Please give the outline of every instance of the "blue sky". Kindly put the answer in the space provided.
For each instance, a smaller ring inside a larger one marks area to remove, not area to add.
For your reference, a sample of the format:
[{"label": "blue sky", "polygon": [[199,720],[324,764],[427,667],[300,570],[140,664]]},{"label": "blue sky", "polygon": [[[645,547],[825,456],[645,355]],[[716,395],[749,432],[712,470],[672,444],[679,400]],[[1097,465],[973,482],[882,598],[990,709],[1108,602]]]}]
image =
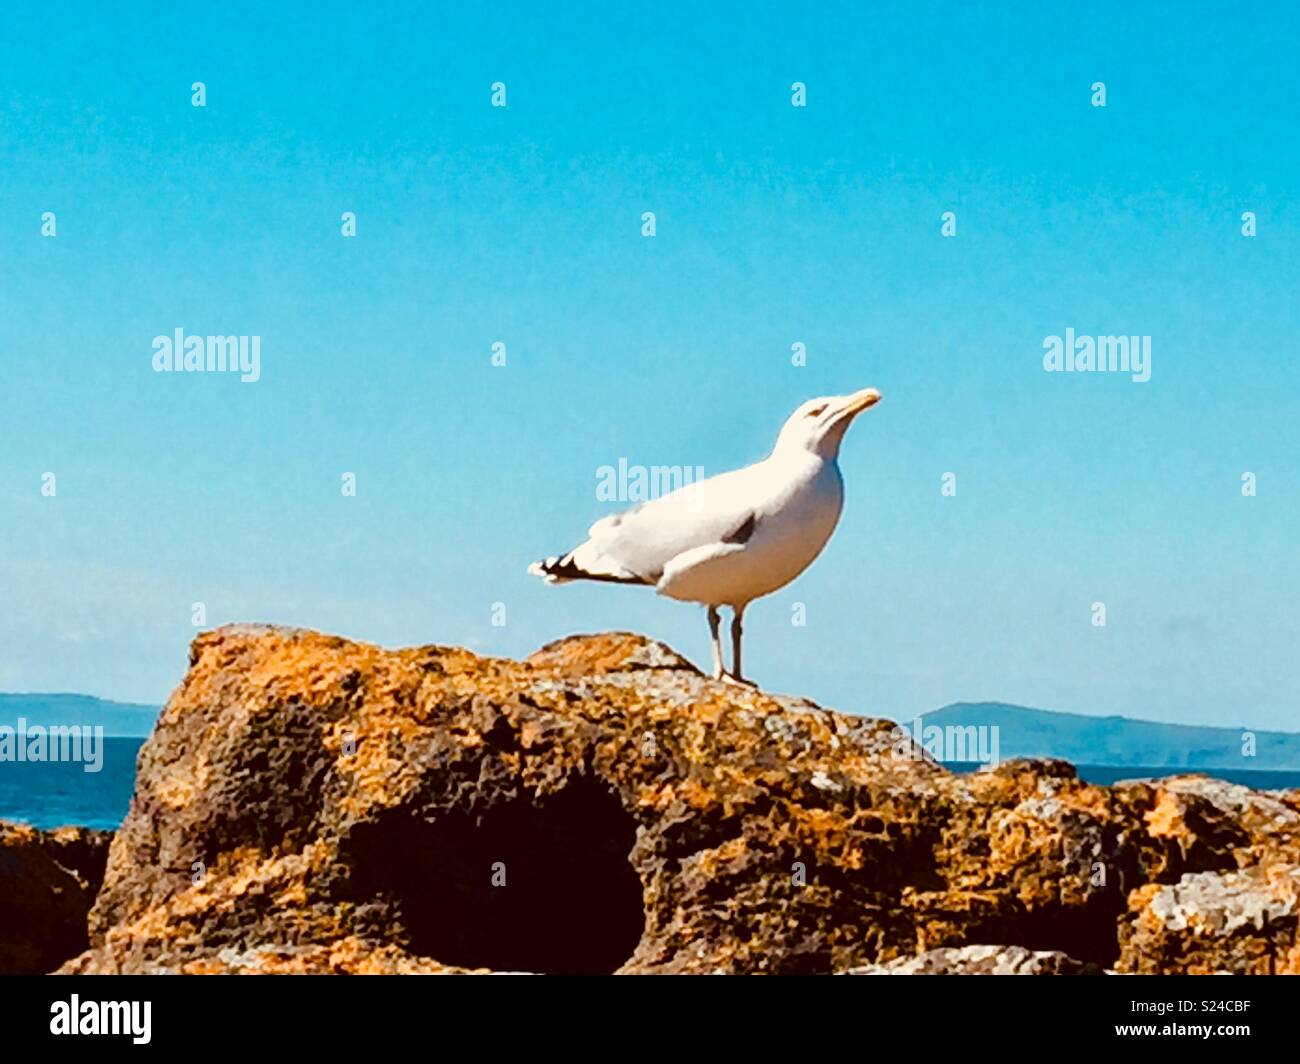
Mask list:
[{"label": "blue sky", "polygon": [[[1300,19],[1292,5],[1090,4],[1073,15],[1042,5],[675,5],[631,16],[604,5],[493,5],[474,11],[367,5],[132,5],[130,12],[56,3],[7,5],[0,49],[0,690],[80,690],[118,699],[162,701],[183,675],[193,602],[205,602],[208,626],[243,619],[299,624],[391,645],[442,642],[515,657],[570,632],[633,628],[707,660],[703,612],[636,589],[541,585],[524,565],[573,545],[608,506],[595,498],[602,464],[701,465],[710,474],[763,457],[785,416],[806,397],[874,385],[886,398],[851,429],[841,458],[848,498],[838,535],[807,575],[749,610],[746,669],[768,689],[800,693],[846,710],[903,717],[955,700],[991,700],[1200,723],[1300,730],[1298,362]],[[261,336],[261,381],[151,371],[152,338],[175,330]],[[1043,338],[1065,331],[1152,336],[1152,380],[1043,372]],[[356,212],[358,236],[340,236],[341,212]],[[807,107],[790,106],[792,82],[807,83]],[[1256,212],[1258,236],[1241,236],[1241,212]],[[489,106],[494,81],[506,83],[508,107]],[[1093,82],[1107,83],[1107,107],[1090,106]],[[207,107],[191,107],[192,82],[206,83]],[[40,236],[44,211],[56,212],[57,237]],[[489,364],[493,342],[507,343],[507,366]],[[340,494],[342,472],[357,474],[356,498]],[[57,497],[41,496],[42,473],[57,474]],[[959,231],[942,238],[939,217],[951,209]],[[656,212],[657,235],[641,236],[642,212]],[[807,344],[808,365],[790,365],[794,341]],[[1257,474],[1258,495],[1241,496],[1244,471]],[[947,471],[957,473],[957,497],[939,493]]]}]

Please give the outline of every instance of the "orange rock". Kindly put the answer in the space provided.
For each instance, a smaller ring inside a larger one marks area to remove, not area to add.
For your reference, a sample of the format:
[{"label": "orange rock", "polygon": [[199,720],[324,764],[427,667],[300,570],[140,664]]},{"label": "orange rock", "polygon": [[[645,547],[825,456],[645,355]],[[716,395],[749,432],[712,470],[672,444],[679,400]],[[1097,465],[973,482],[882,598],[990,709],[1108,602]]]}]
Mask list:
[{"label": "orange rock", "polygon": [[[1257,954],[1191,935],[1172,948],[1162,893],[1191,876],[1249,868],[1283,879],[1300,859],[1299,803],[1195,778],[1106,788],[1082,783],[1063,761],[1015,761],[969,777],[895,753],[892,723],[824,710],[811,703],[716,683],[664,645],[627,633],[574,637],[549,644],[523,662],[478,657],[460,648],[428,647],[392,651],[303,630],[237,625],[201,635],[191,650],[191,667],[143,749],[132,809],[113,842],[105,881],[90,917],[91,948],[64,969],[91,972],[440,972],[445,971],[828,972],[900,962],[890,970],[930,970],[935,963],[1030,971],[1175,965],[1187,971],[1226,964],[1259,971]],[[1280,912],[1268,935],[1276,956],[1286,954],[1289,917]]]}]

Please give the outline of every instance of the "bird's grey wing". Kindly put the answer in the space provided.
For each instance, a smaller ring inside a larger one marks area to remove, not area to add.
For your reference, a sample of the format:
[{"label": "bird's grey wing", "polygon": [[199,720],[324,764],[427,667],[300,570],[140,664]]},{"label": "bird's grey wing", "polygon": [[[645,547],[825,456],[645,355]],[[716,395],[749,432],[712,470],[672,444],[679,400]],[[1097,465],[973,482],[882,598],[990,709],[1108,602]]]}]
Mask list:
[{"label": "bird's grey wing", "polygon": [[756,524],[756,479],[749,468],[694,483],[627,511],[606,517],[591,527],[588,541],[578,550],[588,555],[597,554],[606,564],[636,575],[647,582],[656,582],[673,559],[691,551],[717,544],[743,544],[752,534]]}]

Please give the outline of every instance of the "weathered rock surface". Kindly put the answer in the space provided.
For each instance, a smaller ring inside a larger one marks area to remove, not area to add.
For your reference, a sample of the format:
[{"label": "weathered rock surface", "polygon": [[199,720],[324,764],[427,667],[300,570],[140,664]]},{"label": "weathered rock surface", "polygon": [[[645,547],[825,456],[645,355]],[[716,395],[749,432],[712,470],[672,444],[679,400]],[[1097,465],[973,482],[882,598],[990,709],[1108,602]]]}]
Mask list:
[{"label": "weathered rock surface", "polygon": [[1126,956],[1132,957],[1133,970],[1146,973],[1211,974],[1218,972],[1254,974],[1300,974],[1300,943],[1297,939],[1297,919],[1300,914],[1300,866],[1255,866],[1239,872],[1208,872],[1184,875],[1175,885],[1150,884],[1133,892],[1129,900],[1129,913],[1120,930]]},{"label": "weathered rock surface", "polygon": [[1077,961],[1058,951],[1031,951],[1019,946],[981,945],[956,948],[944,948],[928,951],[913,957],[903,957],[881,964],[852,968],[842,973],[848,975],[921,975],[944,974],[1028,975],[1065,975],[1106,974],[1099,966]]},{"label": "weathered rock surface", "polygon": [[0,821],[0,974],[44,974],[88,947],[87,915],[102,878],[111,834],[78,827],[41,831],[26,825]]},{"label": "weathered rock surface", "polygon": [[918,755],[900,757],[892,725],[713,682],[664,645],[622,633],[564,639],[517,663],[439,646],[392,651],[306,631],[238,626],[203,634],[193,644],[190,669],[143,750],[132,809],[113,842],[104,884],[90,916],[91,948],[63,970],[90,972],[424,971],[829,972],[879,965],[1073,970],[1075,962],[1122,970],[1261,970],[1252,934],[1267,940],[1273,971],[1297,970],[1295,917],[1282,886],[1270,886],[1263,929],[1225,918],[1233,931],[1202,934],[1198,912],[1220,904],[1184,877],[1250,875],[1285,884],[1300,861],[1300,796],[1258,793],[1195,777],[1106,788],[1081,783],[1068,763],[1020,761],[958,777]]}]

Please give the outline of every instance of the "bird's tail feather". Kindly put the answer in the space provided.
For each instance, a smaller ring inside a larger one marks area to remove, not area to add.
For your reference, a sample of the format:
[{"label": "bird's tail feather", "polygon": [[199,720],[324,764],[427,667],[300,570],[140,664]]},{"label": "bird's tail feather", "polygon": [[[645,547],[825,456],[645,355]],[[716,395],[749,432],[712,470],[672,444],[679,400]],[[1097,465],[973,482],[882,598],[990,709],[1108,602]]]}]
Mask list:
[{"label": "bird's tail feather", "polygon": [[541,577],[549,583],[557,584],[580,580],[630,584],[647,584],[646,580],[601,556],[597,552],[583,549],[589,546],[585,544],[563,556],[553,556],[529,565],[528,572]]}]

